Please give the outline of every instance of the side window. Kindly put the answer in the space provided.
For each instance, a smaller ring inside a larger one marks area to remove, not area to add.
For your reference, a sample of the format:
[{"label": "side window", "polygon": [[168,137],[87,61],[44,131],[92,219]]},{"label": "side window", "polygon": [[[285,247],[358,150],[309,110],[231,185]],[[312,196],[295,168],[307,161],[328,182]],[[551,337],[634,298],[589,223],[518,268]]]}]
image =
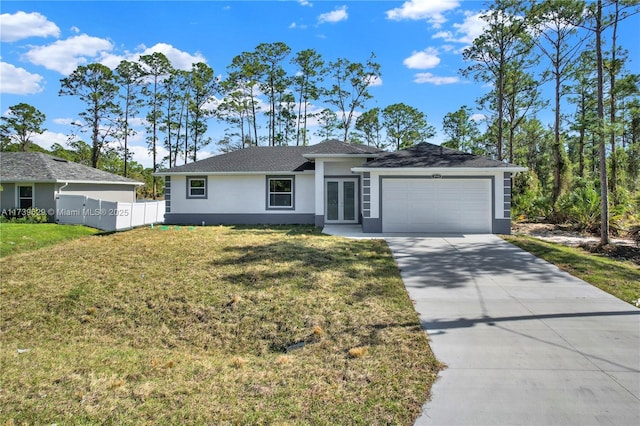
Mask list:
[{"label": "side window", "polygon": [[207,181],[206,177],[187,177],[187,198],[192,198],[207,199]]},{"label": "side window", "polygon": [[30,186],[18,186],[18,207],[21,209],[27,209],[33,207],[33,186],[29,185]]},{"label": "side window", "polygon": [[294,208],[294,179],[292,178],[270,177],[272,178],[268,178],[268,195],[267,206],[271,209],[290,209]]}]

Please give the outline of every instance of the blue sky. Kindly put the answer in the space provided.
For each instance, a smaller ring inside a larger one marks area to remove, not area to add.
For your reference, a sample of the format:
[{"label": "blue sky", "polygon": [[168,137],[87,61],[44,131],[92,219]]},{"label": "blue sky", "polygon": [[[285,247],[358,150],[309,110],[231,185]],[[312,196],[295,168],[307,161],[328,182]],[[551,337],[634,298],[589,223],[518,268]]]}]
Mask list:
[{"label": "blue sky", "polygon": [[[483,30],[479,15],[486,6],[485,2],[449,0],[371,1],[135,1],[84,1],[40,2],[3,0],[1,4],[0,107],[3,115],[9,106],[25,101],[47,114],[46,132],[35,141],[46,148],[57,142],[65,145],[73,121],[83,106],[73,98],[58,96],[60,81],[80,65],[99,61],[113,68],[123,59],[134,60],[140,55],[159,51],[165,53],[176,67],[188,69],[193,62],[206,62],[219,75],[224,77],[232,58],[244,51],[251,51],[260,43],[284,42],[291,47],[293,53],[310,48],[316,49],[326,61],[343,58],[364,63],[373,51],[381,67],[382,81],[370,90],[374,98],[365,109],[402,102],[423,111],[439,132],[432,142],[440,143],[444,136],[440,128],[444,115],[467,104],[479,115],[474,101],[488,89],[462,77],[458,70],[465,66],[460,52]],[[621,24],[619,44],[629,50],[629,71],[640,74],[640,50],[637,38],[640,14]],[[143,135],[139,134],[133,141],[134,160],[150,166]],[[211,120],[209,134],[215,141],[222,137],[226,126]],[[551,108],[539,114],[542,120],[551,120]],[[216,146],[211,144],[199,158],[216,152]]]}]

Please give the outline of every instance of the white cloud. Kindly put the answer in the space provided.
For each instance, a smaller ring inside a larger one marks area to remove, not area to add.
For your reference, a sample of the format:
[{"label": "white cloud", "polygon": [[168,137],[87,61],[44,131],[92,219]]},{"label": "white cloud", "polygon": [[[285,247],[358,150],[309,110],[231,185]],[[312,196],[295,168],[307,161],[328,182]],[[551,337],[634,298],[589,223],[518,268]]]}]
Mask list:
[{"label": "white cloud", "polygon": [[429,47],[419,52],[413,52],[412,55],[404,60],[403,63],[407,68],[414,69],[430,69],[436,67],[440,62],[437,49]]},{"label": "white cloud", "polygon": [[436,76],[430,73],[419,73],[415,75],[414,82],[420,84],[427,83],[437,85],[441,85],[458,83],[460,81],[458,77],[454,76]]},{"label": "white cloud", "polygon": [[55,123],[55,124],[64,125],[71,125],[74,121],[73,119],[69,118],[56,118],[51,121]]},{"label": "white cloud", "polygon": [[51,70],[57,71],[64,75],[70,75],[77,67],[97,58],[102,54],[113,49],[113,44],[107,40],[82,34],[82,35],[72,37],[65,40],[60,40],[46,46],[37,46],[32,48],[24,55],[31,63],[42,66]]},{"label": "white cloud", "polygon": [[20,11],[14,14],[5,13],[0,15],[0,40],[3,42],[11,42],[32,37],[47,37],[52,36],[57,38],[60,34],[60,30],[57,25],[50,21],[44,16],[37,12],[29,13]]},{"label": "white cloud", "polygon": [[[149,168],[153,167],[153,160],[151,155],[147,147],[141,146],[134,145],[127,147],[131,155],[133,160],[141,164],[144,168]],[[168,151],[162,146],[158,146],[156,151],[158,160],[168,156]]]},{"label": "white cloud", "polygon": [[484,14],[483,13],[471,14],[467,12],[465,19],[462,24],[453,24],[457,34],[462,34],[462,37],[457,40],[460,42],[469,44],[473,42],[473,40],[483,33],[486,22],[480,17]]},{"label": "white cloud", "polygon": [[135,56],[145,55],[149,55],[156,52],[163,53],[169,60],[175,69],[190,70],[193,64],[200,62],[206,63],[206,59],[199,52],[194,55],[180,50],[169,44],[163,43],[158,43],[149,48],[145,48],[143,52]]},{"label": "white cloud", "polygon": [[[61,133],[46,130],[41,134],[35,134],[32,138],[33,142],[45,149],[50,150],[53,145],[57,143],[64,147],[68,146],[69,139],[69,135]],[[76,140],[79,138],[75,138]]]},{"label": "white cloud", "polygon": [[318,18],[318,21],[320,24],[325,23],[334,23],[342,21],[348,19],[347,6],[342,6],[333,11],[321,14]]},{"label": "white cloud", "polygon": [[298,3],[302,6],[307,6],[312,7],[313,5],[310,1],[306,0],[298,0]]},{"label": "white cloud", "polygon": [[434,28],[438,28],[447,20],[444,16],[444,12],[455,9],[460,5],[459,0],[408,0],[401,7],[389,10],[386,13],[388,19],[399,21],[404,20],[427,20]]},{"label": "white cloud", "polygon": [[472,114],[470,118],[472,121],[479,122],[483,121],[487,118],[486,115],[479,113],[475,113],[477,114]]},{"label": "white cloud", "polygon": [[432,38],[437,39],[443,39],[448,42],[471,44],[475,38],[482,34],[486,23],[481,17],[484,12],[473,14],[466,12],[464,21],[461,23],[454,23],[453,26],[455,29],[455,34],[450,31],[440,31],[433,35]]},{"label": "white cloud", "polygon": [[72,26],[70,29],[72,33],[78,34],[80,33],[80,29],[76,26]]},{"label": "white cloud", "polygon": [[378,76],[375,76],[371,81],[369,87],[375,87],[382,86],[383,84],[382,78]]},{"label": "white cloud", "polygon": [[0,62],[0,74],[2,77],[2,84],[0,84],[0,93],[23,95],[34,94],[43,91],[42,83],[44,78],[40,75],[31,73],[24,69],[5,62]]},{"label": "white cloud", "polygon": [[432,38],[436,39],[441,38],[447,40],[453,38],[453,33],[450,31],[439,31],[433,35]]}]

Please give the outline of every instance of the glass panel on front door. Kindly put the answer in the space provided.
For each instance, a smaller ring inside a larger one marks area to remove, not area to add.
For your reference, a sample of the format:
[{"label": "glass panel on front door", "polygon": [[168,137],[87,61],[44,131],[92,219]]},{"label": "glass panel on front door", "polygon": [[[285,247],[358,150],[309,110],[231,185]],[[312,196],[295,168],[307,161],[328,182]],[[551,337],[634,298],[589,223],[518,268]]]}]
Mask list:
[{"label": "glass panel on front door", "polygon": [[327,222],[342,223],[357,223],[357,193],[356,186],[357,180],[352,178],[338,178],[326,181],[326,215],[325,219]]},{"label": "glass panel on front door", "polygon": [[343,213],[345,221],[352,221],[356,219],[355,210],[355,182],[351,181],[343,181],[344,205]]},{"label": "glass panel on front door", "polygon": [[331,182],[327,182],[327,220],[334,221],[339,220],[339,186],[338,182],[333,181]]}]

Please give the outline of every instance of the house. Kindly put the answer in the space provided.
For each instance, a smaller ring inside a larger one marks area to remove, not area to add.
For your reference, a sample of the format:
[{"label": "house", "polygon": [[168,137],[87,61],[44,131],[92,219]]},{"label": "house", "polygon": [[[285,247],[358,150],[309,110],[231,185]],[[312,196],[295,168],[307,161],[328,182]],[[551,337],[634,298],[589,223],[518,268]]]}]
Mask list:
[{"label": "house", "polygon": [[368,146],[347,144],[333,140],[310,146],[254,147],[230,152],[160,172],[166,181],[165,197],[166,203],[165,224],[314,224],[319,227],[328,224],[361,224],[364,232],[510,233],[511,174],[527,169],[498,161],[426,143],[398,152],[384,152]]},{"label": "house", "polygon": [[61,194],[70,195],[80,195],[108,201],[136,202],[136,187],[142,185],[140,182],[39,152],[1,152],[0,157],[0,183],[2,187],[0,194],[0,208],[4,210],[36,208],[46,211],[51,221],[55,219],[56,197]]}]

